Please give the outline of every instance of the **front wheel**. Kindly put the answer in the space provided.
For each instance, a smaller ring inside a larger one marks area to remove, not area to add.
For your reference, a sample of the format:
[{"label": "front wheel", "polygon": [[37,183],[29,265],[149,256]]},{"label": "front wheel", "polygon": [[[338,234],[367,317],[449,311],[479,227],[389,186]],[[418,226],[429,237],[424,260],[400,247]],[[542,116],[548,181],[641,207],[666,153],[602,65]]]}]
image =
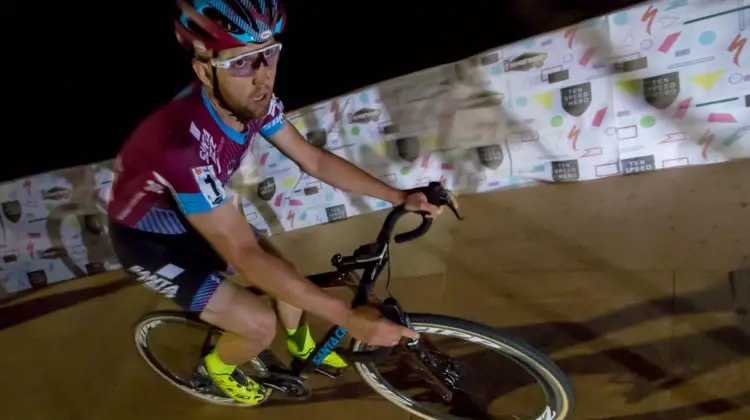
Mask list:
[{"label": "front wheel", "polygon": [[[550,358],[527,344],[500,334],[498,330],[485,325],[447,316],[423,314],[409,314],[413,329],[428,340],[417,349],[401,347],[386,361],[377,366],[373,363],[354,363],[355,368],[367,384],[383,397],[413,414],[426,420],[480,419],[547,420],[561,420],[570,418],[574,405],[572,385],[567,377]],[[486,398],[479,397],[480,394],[490,392],[503,394],[515,392],[534,383],[541,388],[544,401],[518,415],[507,413],[497,415],[489,414],[490,408],[498,408],[501,412],[507,410],[507,403],[493,404]],[[425,392],[424,381],[413,381],[408,378],[415,370],[403,368],[407,359],[423,365],[421,376],[425,376],[424,372],[429,369],[433,378],[440,377],[440,383],[454,391],[450,402],[437,398],[439,408],[432,408],[428,403],[431,395],[434,400],[435,393]],[[494,368],[487,363],[490,355],[499,355],[504,362],[512,361],[511,365],[520,366],[533,380],[519,382],[516,378],[510,376],[505,368]],[[352,351],[365,351],[369,349],[365,343],[354,339]],[[466,352],[465,347],[470,345],[480,345],[480,352]],[[408,393],[398,389],[393,383],[406,386],[417,391]],[[458,350],[460,354],[456,356],[447,356],[442,352],[447,349]],[[477,361],[480,366],[473,369],[465,367],[469,361]],[[387,365],[395,357],[396,362],[391,371],[387,371]],[[473,407],[468,410],[458,405]]]}]

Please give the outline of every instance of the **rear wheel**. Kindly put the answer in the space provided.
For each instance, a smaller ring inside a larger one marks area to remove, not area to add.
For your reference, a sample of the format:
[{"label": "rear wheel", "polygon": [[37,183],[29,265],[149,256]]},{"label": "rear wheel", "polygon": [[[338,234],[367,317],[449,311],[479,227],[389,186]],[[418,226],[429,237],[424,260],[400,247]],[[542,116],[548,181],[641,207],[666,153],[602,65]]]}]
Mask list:
[{"label": "rear wheel", "polygon": [[[150,367],[169,383],[196,398],[215,404],[239,407],[253,407],[239,402],[224,395],[213,383],[201,364],[203,353],[203,342],[217,338],[221,331],[185,313],[176,311],[156,311],[148,314],[138,321],[134,329],[134,339],[139,353]],[[269,375],[269,370],[260,357],[256,357],[249,364],[248,368],[242,366],[247,375],[256,378]],[[174,363],[178,358],[182,362]]]},{"label": "rear wheel", "polygon": [[[390,359],[380,363],[354,363],[355,368],[366,383],[382,396],[420,418],[431,420],[467,419],[560,420],[570,418],[574,404],[572,387],[568,378],[547,356],[527,344],[500,334],[498,330],[478,323],[441,315],[414,314],[409,316],[414,330],[435,345],[421,345],[416,349],[400,348],[394,352]],[[504,412],[507,408],[506,403],[494,404],[481,394],[489,391],[513,393],[534,384],[541,388],[540,400],[536,407],[523,407],[521,415]],[[435,397],[436,393],[432,391],[425,392],[424,380],[410,381],[409,377],[415,369],[406,369],[402,366],[405,359],[420,360],[417,364],[425,367],[448,388],[454,389],[451,402]],[[506,375],[507,369],[489,366],[487,360],[491,355],[496,355],[510,365],[522,368],[517,370],[529,374],[529,380],[520,381]],[[468,345],[478,345],[481,351],[446,357],[442,349],[462,350]],[[369,349],[363,342],[354,340],[353,351],[365,351]],[[472,370],[466,362],[478,359],[480,366]],[[409,386],[412,392],[397,389],[393,383]],[[437,409],[430,406],[430,396],[437,401]],[[502,414],[488,413],[496,407]],[[390,373],[387,365],[394,361]]]}]

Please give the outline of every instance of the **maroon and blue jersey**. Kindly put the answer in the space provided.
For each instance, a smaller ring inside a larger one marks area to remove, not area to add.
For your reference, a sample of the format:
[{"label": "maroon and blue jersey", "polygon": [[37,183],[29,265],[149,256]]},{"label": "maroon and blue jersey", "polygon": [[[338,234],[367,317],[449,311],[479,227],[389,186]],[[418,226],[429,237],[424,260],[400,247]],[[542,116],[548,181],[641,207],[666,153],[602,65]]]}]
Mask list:
[{"label": "maroon and blue jersey", "polygon": [[200,86],[194,83],[176,98],[153,113],[135,129],[123,146],[115,161],[115,176],[108,211],[109,217],[125,226],[154,233],[177,234],[185,233],[188,228],[184,215],[206,212],[225,203],[228,199],[224,186],[237,169],[256,134],[267,138],[281,129],[285,122],[282,103],[274,95],[268,113],[265,117],[247,124],[243,132],[238,132],[222,122]]}]

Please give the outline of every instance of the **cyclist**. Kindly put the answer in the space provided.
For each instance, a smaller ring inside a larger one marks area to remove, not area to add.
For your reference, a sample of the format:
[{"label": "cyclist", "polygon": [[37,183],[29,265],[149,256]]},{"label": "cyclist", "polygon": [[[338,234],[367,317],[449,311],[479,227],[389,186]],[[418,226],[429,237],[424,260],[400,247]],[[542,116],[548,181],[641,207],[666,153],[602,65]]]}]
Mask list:
[{"label": "cyclist", "polygon": [[[378,198],[414,211],[425,211],[436,217],[442,210],[429,204],[423,194],[394,189],[343,159],[308,143],[284,117],[282,102],[272,93],[281,44],[274,39],[283,29],[286,19],[282,5],[276,0],[176,0],[180,13],[175,23],[177,39],[193,52],[192,67],[198,79],[176,98],[150,115],[133,131],[117,156],[114,181],[108,213],[113,247],[124,268],[142,284],[199,315],[202,320],[226,330],[201,366],[223,392],[235,400],[251,405],[262,404],[272,392],[243,374],[236,366],[252,359],[272,343],[278,316],[287,333],[288,348],[294,357],[306,359],[315,348],[307,323],[302,317],[303,310],[348,329],[351,335],[372,345],[393,346],[403,337],[417,338],[419,334],[382,318],[377,310],[365,307],[351,310],[346,302],[331,296],[306,279],[248,224],[240,209],[231,204],[223,187],[238,167],[256,134],[261,135],[300,166],[303,171],[339,189]],[[224,278],[228,267],[276,299],[276,312],[251,293]],[[323,362],[328,367],[339,368],[347,365],[334,351]]]}]

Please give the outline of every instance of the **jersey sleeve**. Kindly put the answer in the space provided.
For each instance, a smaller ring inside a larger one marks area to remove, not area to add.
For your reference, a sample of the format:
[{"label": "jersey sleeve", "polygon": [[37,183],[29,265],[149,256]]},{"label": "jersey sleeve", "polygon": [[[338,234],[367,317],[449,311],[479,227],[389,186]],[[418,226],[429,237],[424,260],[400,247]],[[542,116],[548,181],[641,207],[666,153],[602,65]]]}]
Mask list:
[{"label": "jersey sleeve", "polygon": [[283,126],[286,120],[283,107],[283,103],[274,95],[270,103],[268,115],[264,118],[258,131],[261,136],[268,138],[280,130]]},{"label": "jersey sleeve", "polygon": [[223,184],[217,175],[215,167],[196,158],[194,152],[188,148],[184,150],[168,150],[164,152],[163,163],[155,172],[158,181],[168,187],[182,212],[186,215],[204,213],[222,205],[228,201],[228,196]]}]

